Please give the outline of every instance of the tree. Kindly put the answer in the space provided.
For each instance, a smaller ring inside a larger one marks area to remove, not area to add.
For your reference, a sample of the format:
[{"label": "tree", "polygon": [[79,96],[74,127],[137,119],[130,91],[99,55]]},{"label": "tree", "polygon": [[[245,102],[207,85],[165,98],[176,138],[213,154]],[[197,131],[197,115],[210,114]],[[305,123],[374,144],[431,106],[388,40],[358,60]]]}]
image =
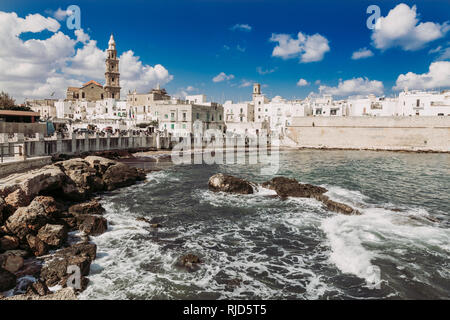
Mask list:
[{"label": "tree", "polygon": [[29,107],[25,106],[17,106],[15,103],[15,99],[14,99],[7,93],[2,91],[0,94],[0,110],[5,110],[24,111],[31,111],[33,110]]},{"label": "tree", "polygon": [[9,94],[2,91],[0,94],[0,109],[11,110],[15,107],[15,101],[11,96],[10,98]]}]

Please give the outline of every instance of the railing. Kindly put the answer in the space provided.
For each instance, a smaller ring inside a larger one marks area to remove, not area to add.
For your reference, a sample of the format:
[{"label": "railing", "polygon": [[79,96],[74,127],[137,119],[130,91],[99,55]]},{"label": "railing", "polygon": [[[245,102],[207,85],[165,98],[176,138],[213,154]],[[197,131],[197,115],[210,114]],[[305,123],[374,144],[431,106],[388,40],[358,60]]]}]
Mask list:
[{"label": "railing", "polygon": [[[23,145],[12,146],[12,152],[9,150],[11,150],[11,146],[9,145],[5,145],[1,144],[0,147],[0,163],[3,163],[6,157],[15,157],[16,155],[23,156],[24,156],[24,154]],[[5,149],[7,149],[7,152],[5,152]]]}]

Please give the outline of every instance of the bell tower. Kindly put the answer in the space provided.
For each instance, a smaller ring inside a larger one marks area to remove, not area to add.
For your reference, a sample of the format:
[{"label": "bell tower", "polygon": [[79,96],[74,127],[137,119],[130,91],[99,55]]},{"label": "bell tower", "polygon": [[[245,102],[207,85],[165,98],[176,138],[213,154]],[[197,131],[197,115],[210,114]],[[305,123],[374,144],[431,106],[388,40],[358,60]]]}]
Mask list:
[{"label": "bell tower", "polygon": [[107,56],[106,61],[105,84],[104,89],[106,98],[113,98],[119,100],[120,98],[120,81],[119,64],[119,60],[117,57],[117,53],[115,41],[112,33],[108,45]]}]

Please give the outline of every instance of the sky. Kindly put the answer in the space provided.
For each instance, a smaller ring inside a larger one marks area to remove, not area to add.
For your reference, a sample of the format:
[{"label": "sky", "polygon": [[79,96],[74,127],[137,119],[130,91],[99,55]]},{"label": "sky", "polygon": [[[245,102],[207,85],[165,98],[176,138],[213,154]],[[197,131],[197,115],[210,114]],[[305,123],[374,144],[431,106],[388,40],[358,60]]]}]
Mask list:
[{"label": "sky", "polygon": [[[378,96],[393,96],[405,88],[435,90],[450,88],[450,2],[446,0],[399,1],[379,0],[314,1],[262,0],[166,0],[50,1],[0,0],[0,89],[11,93],[19,103],[26,98],[64,98],[67,86],[78,86],[92,79],[104,84],[104,60],[110,34],[114,34],[120,62],[122,97],[131,89],[143,93],[159,84],[171,94],[182,97],[188,94],[206,94],[210,100],[220,102],[227,100],[240,101],[250,100],[253,82],[261,83],[263,92],[270,98],[279,95],[288,99],[302,99],[310,95],[331,94],[337,98],[374,94]],[[80,29],[70,29],[66,23],[69,18],[67,9],[71,4],[80,7]],[[368,29],[367,22],[374,12],[366,13],[369,5],[377,5],[381,12],[375,28]]]}]

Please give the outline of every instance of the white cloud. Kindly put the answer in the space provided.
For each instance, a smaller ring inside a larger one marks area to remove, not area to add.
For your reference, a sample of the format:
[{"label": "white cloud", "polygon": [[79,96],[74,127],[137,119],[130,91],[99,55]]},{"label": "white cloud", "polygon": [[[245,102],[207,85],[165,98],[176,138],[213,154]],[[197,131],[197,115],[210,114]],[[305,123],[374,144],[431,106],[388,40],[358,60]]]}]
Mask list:
[{"label": "white cloud", "polygon": [[64,10],[60,8],[58,8],[53,14],[53,15],[56,19],[60,21],[64,20],[67,16],[71,14],[71,11],[68,10]]},{"label": "white cloud", "polygon": [[307,80],[303,79],[299,79],[296,85],[300,87],[309,85],[309,82]]},{"label": "white cloud", "polygon": [[392,88],[395,90],[402,90],[406,87],[409,89],[429,89],[446,88],[450,87],[450,61],[438,61],[430,64],[428,73],[418,74],[411,72],[404,74],[399,75],[396,81],[396,85]]},{"label": "white cloud", "polygon": [[252,30],[252,27],[250,25],[246,24],[235,24],[234,26],[230,27],[230,30],[235,31],[244,31],[248,32]]},{"label": "white cloud", "polygon": [[374,30],[371,37],[375,47],[382,50],[398,46],[405,50],[417,50],[421,48],[426,44],[437,39],[444,37],[450,28],[447,22],[442,24],[431,22],[419,22],[419,18],[414,4],[411,8],[407,5],[402,3],[391,9],[386,17],[380,17]]},{"label": "white cloud", "polygon": [[235,78],[233,74],[228,75],[223,72],[220,72],[219,74],[212,79],[212,81],[217,83],[218,82],[227,81]]},{"label": "white cloud", "polygon": [[374,80],[370,80],[367,78],[358,77],[360,78],[355,78],[343,81],[341,79],[337,87],[331,87],[323,85],[319,87],[320,93],[325,94],[330,94],[336,96],[365,96],[369,94],[382,95],[384,87],[381,81]]},{"label": "white cloud", "polygon": [[[438,61],[446,60],[450,60],[450,47],[443,48],[442,46],[438,46],[438,47],[429,51],[429,54],[433,54],[437,53],[438,55],[436,59]],[[450,44],[450,43],[446,43],[449,44]]]},{"label": "white cloud", "polygon": [[243,88],[252,86],[254,82],[255,81],[245,80],[246,79],[242,80],[240,86],[239,84],[239,88]]},{"label": "white cloud", "polygon": [[317,85],[321,84],[321,80],[316,80],[315,83],[315,85]]},{"label": "white cloud", "polygon": [[262,67],[257,67],[257,72],[261,75],[271,74],[272,73],[276,71],[277,69],[278,68],[266,69],[262,69]]},{"label": "white cloud", "polygon": [[306,63],[310,62],[321,61],[325,53],[331,50],[328,44],[328,40],[320,34],[309,35],[305,35],[300,31],[295,38],[288,34],[272,34],[270,41],[274,42],[278,42],[278,45],[273,49],[272,56],[276,57],[280,57],[283,59],[288,59],[300,57],[300,62]]},{"label": "white cloud", "polygon": [[358,50],[354,52],[353,51],[352,58],[354,60],[356,60],[370,57],[374,55],[372,51],[366,48],[362,48]]},{"label": "white cloud", "polygon": [[[15,97],[18,103],[25,98],[44,98],[55,92],[54,98],[64,98],[67,86],[79,86],[86,81],[92,79],[104,83],[104,78],[106,52],[97,46],[97,41],[93,40],[82,30],[75,30],[76,39],[71,38],[60,31],[60,25],[55,19],[37,14],[28,15],[24,18],[18,17],[16,13],[0,12],[0,48],[0,89],[8,92]],[[153,67],[143,64],[138,57],[135,57],[132,51],[127,51],[121,55],[120,67],[122,72],[121,79],[121,85],[124,91],[129,87],[142,89],[146,91],[157,83],[164,84],[173,78],[163,66],[157,65]],[[49,30],[52,34],[47,39],[29,39],[25,41],[20,38],[21,34],[26,32],[37,33],[45,30]],[[106,49],[108,37],[104,41]]]}]

